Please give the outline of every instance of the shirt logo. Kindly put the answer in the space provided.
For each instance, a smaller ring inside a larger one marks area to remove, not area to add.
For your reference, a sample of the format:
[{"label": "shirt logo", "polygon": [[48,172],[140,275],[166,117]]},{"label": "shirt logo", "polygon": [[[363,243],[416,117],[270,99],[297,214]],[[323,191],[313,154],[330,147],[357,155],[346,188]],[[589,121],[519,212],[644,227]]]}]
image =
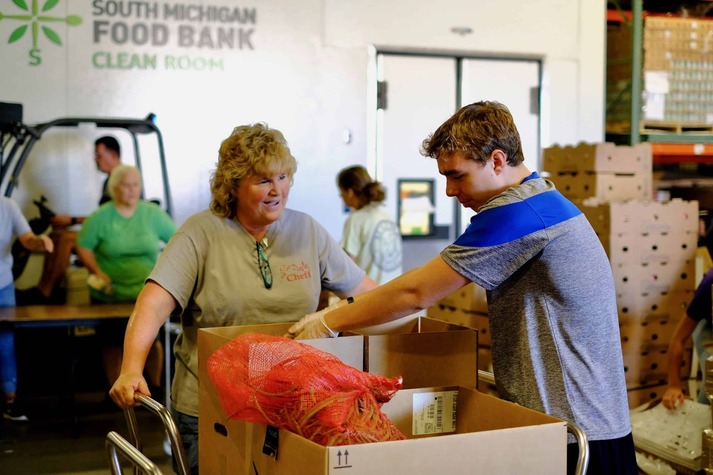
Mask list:
[{"label": "shirt logo", "polygon": [[301,264],[297,264],[281,265],[279,270],[280,274],[280,277],[288,282],[292,282],[296,281],[309,279],[312,277],[311,270],[308,264],[303,261],[302,260]]}]

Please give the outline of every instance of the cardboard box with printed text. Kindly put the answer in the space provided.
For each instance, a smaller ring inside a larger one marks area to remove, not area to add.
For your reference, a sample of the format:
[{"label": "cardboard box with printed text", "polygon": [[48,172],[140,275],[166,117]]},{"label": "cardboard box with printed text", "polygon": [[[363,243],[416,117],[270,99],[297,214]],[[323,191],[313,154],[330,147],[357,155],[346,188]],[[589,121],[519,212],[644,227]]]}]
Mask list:
[{"label": "cardboard box with printed text", "polygon": [[[393,325],[387,334],[379,335],[350,333],[335,339],[304,340],[304,342],[339,357],[344,363],[361,370],[385,376],[403,376],[404,388],[453,385],[475,386],[477,379],[477,334],[475,330],[423,317],[401,319],[400,325]],[[213,352],[236,336],[247,333],[260,333],[272,335],[284,335],[291,324],[280,324],[240,326],[203,329],[199,330],[198,342],[199,350],[199,462],[203,473],[217,473],[254,474],[253,468],[247,457],[249,436],[247,423],[230,418],[224,413],[219,395],[208,374],[206,364]]]},{"label": "cardboard box with printed text", "polygon": [[387,416],[406,436],[407,440],[338,446],[322,446],[287,431],[279,431],[277,458],[263,454],[267,426],[256,424],[248,424],[250,464],[255,473],[277,475],[390,475],[394,473],[407,473],[411,475],[432,475],[436,474],[471,475],[477,466],[477,473],[498,474],[566,474],[567,430],[565,421],[487,395],[466,387],[438,387],[401,390],[382,409]]}]

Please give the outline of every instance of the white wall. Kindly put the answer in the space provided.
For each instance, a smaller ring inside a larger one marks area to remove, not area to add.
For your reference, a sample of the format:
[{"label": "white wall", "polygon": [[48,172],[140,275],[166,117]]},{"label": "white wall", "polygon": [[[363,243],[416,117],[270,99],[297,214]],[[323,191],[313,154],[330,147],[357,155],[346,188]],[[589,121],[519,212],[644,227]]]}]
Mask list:
[{"label": "white wall", "polygon": [[[239,2],[239,7],[256,11],[256,22],[228,23],[166,19],[161,10],[167,5],[197,5],[236,8],[231,0],[138,2],[101,0],[79,2],[64,0],[42,15],[55,17],[80,16],[81,25],[38,20],[39,26],[48,26],[59,35],[62,45],[53,45],[39,28],[35,53],[30,27],[21,39],[8,44],[11,33],[28,21],[4,19],[0,22],[0,60],[4,74],[0,75],[0,101],[23,103],[25,123],[32,124],[68,116],[143,118],[149,112],[154,112],[164,137],[176,219],[179,224],[209,203],[209,176],[215,165],[219,145],[236,124],[263,121],[283,131],[299,164],[289,206],[309,212],[339,238],[344,217],[334,178],[340,168],[355,163],[367,164],[369,45],[425,50],[438,49],[486,53],[544,56],[543,146],[603,139],[605,35],[605,5],[604,1],[538,0],[495,2],[483,0],[444,0],[437,2],[398,0],[268,0]],[[104,132],[85,127],[78,130],[52,130],[35,146],[13,195],[30,217],[36,213],[29,201],[45,193],[55,211],[86,215],[95,207],[102,178],[94,169],[92,140]],[[103,21],[138,29],[155,24],[171,33],[165,45],[117,43],[108,35],[93,38],[94,27]],[[215,41],[219,28],[243,29],[243,49],[180,45],[177,35],[179,28],[206,29],[206,38]],[[156,57],[156,67],[120,69],[103,68],[109,53],[115,59],[121,54]],[[223,65],[209,70],[176,70],[164,66],[168,56]],[[109,15],[109,9],[129,5],[158,8],[156,17],[147,10],[133,10],[124,18]],[[3,15],[24,13],[12,1],[3,2]],[[469,26],[474,33],[462,37],[449,31],[454,26]],[[161,192],[151,193],[158,176],[147,169],[149,197]],[[120,134],[126,161],[131,162],[130,143]],[[144,166],[150,166],[150,154],[143,157]],[[352,141],[345,144],[344,135],[351,134]]]}]

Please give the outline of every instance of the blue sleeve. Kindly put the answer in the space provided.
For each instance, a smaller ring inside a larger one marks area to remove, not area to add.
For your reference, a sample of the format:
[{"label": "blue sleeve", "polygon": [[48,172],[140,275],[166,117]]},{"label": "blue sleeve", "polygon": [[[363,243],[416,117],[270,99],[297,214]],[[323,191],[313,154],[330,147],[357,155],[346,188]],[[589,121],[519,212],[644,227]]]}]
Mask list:
[{"label": "blue sleeve", "polygon": [[511,242],[560,223],[581,214],[580,210],[558,192],[552,191],[533,196],[521,201],[488,209],[474,216],[468,229],[454,244],[461,246],[474,247],[482,247],[495,246]]},{"label": "blue sleeve", "polygon": [[693,298],[686,311],[687,315],[693,320],[698,321],[705,319],[711,321],[712,313],[713,312],[712,305],[711,287],[713,284],[713,270],[710,270],[703,278],[696,290]]}]

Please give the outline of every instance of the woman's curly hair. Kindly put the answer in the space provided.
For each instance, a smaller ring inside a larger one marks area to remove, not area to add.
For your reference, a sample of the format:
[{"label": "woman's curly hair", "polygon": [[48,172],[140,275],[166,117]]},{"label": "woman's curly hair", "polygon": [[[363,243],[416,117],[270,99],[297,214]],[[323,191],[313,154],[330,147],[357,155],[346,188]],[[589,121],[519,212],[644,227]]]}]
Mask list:
[{"label": "woman's curly hair", "polygon": [[255,175],[270,175],[278,173],[285,173],[289,176],[291,183],[297,168],[297,161],[292,155],[283,134],[278,130],[269,128],[265,123],[236,126],[230,136],[221,143],[218,162],[215,170],[211,178],[211,190],[212,196],[210,206],[211,211],[218,217],[231,219],[235,217],[236,212],[235,208],[236,200],[234,193],[243,178]]}]

